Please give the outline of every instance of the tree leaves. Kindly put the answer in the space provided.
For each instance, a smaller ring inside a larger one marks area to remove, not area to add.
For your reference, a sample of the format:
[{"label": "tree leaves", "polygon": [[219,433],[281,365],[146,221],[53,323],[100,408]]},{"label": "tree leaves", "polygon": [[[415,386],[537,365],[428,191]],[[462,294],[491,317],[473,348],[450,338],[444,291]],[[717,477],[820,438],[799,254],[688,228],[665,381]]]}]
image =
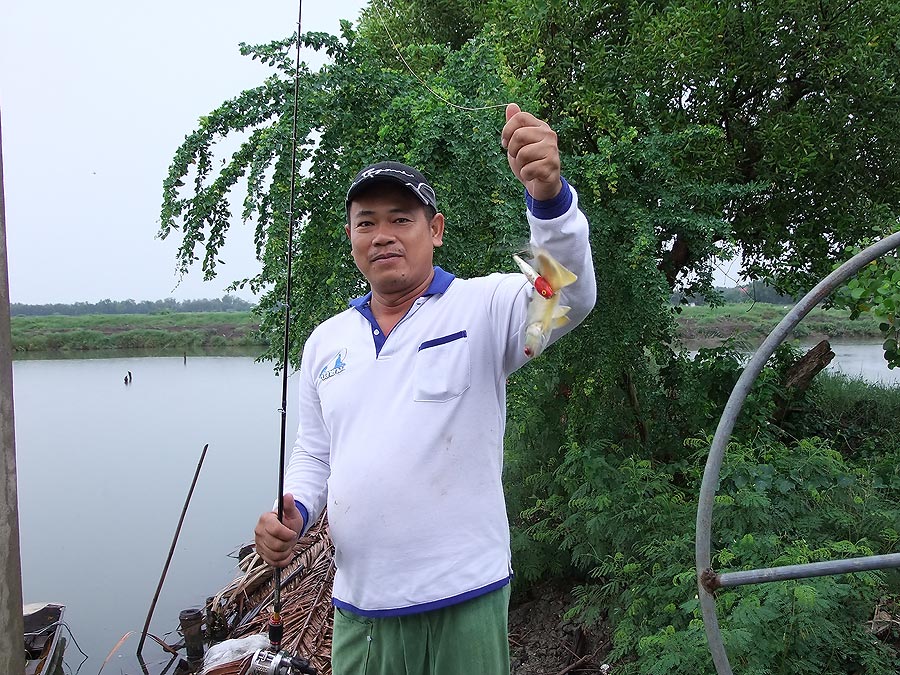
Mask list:
[{"label": "tree leaves", "polygon": [[[884,335],[883,350],[889,368],[900,367],[900,350],[897,345],[900,340],[900,255],[892,253],[870,263],[833,294],[832,300],[836,306],[849,309],[852,320],[864,313],[870,313],[879,323],[879,328]],[[866,238],[862,246],[848,247],[845,254],[848,259],[873,242]]]}]

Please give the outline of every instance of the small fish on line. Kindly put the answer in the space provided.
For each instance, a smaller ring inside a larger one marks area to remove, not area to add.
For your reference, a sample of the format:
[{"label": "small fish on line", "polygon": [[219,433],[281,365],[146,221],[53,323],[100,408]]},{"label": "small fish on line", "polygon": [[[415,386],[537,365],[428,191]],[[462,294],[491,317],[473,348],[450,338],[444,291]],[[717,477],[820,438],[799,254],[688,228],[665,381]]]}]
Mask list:
[{"label": "small fish on line", "polygon": [[520,269],[535,289],[529,301],[525,331],[525,343],[524,352],[527,357],[533,358],[541,354],[547,345],[552,331],[569,323],[568,313],[571,307],[560,305],[559,291],[577,280],[577,276],[557,261],[544,249],[536,249],[535,254],[537,270],[517,255],[512,255]]}]

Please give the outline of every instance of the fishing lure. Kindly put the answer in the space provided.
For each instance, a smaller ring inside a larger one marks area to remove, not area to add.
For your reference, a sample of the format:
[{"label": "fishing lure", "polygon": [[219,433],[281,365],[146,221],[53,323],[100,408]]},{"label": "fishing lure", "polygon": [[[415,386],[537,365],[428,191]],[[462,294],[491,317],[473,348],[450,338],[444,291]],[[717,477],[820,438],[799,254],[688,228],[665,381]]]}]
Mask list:
[{"label": "fishing lure", "polygon": [[551,331],[569,323],[568,313],[571,307],[560,305],[559,291],[577,280],[577,276],[562,265],[545,250],[538,248],[535,252],[537,270],[517,255],[512,256],[522,272],[533,286],[535,291],[530,298],[526,321],[524,354],[531,359],[540,355],[547,345]]}]

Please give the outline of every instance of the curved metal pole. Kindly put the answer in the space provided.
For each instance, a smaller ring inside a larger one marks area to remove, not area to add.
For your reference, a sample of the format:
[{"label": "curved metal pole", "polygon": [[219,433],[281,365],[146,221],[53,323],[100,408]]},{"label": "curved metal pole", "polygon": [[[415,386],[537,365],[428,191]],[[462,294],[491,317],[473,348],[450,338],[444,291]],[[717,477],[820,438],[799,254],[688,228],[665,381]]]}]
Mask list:
[{"label": "curved metal pole", "polygon": [[696,564],[701,609],[714,664],[719,675],[732,675],[731,669],[718,625],[714,596],[705,588],[704,581],[714,575],[711,569],[711,524],[713,504],[724,454],[735,423],[750,389],[767,361],[796,325],[821,301],[865,265],[900,246],[900,231],[870,246],[846,262],[824,279],[802,298],[772,331],[756,352],[740,376],[726,405],[715,434],[708,457],[701,486],[696,525]]}]

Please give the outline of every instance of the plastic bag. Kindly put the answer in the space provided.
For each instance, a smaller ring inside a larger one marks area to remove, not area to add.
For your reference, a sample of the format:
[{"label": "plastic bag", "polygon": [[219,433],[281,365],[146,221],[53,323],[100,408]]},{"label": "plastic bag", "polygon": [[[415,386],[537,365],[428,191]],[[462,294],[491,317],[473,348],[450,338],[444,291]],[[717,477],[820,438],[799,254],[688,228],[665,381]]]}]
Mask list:
[{"label": "plastic bag", "polygon": [[267,649],[269,645],[269,640],[266,634],[257,634],[243,638],[226,640],[210,647],[204,658],[201,674],[217,666],[237,661],[252,654],[259,649]]}]

